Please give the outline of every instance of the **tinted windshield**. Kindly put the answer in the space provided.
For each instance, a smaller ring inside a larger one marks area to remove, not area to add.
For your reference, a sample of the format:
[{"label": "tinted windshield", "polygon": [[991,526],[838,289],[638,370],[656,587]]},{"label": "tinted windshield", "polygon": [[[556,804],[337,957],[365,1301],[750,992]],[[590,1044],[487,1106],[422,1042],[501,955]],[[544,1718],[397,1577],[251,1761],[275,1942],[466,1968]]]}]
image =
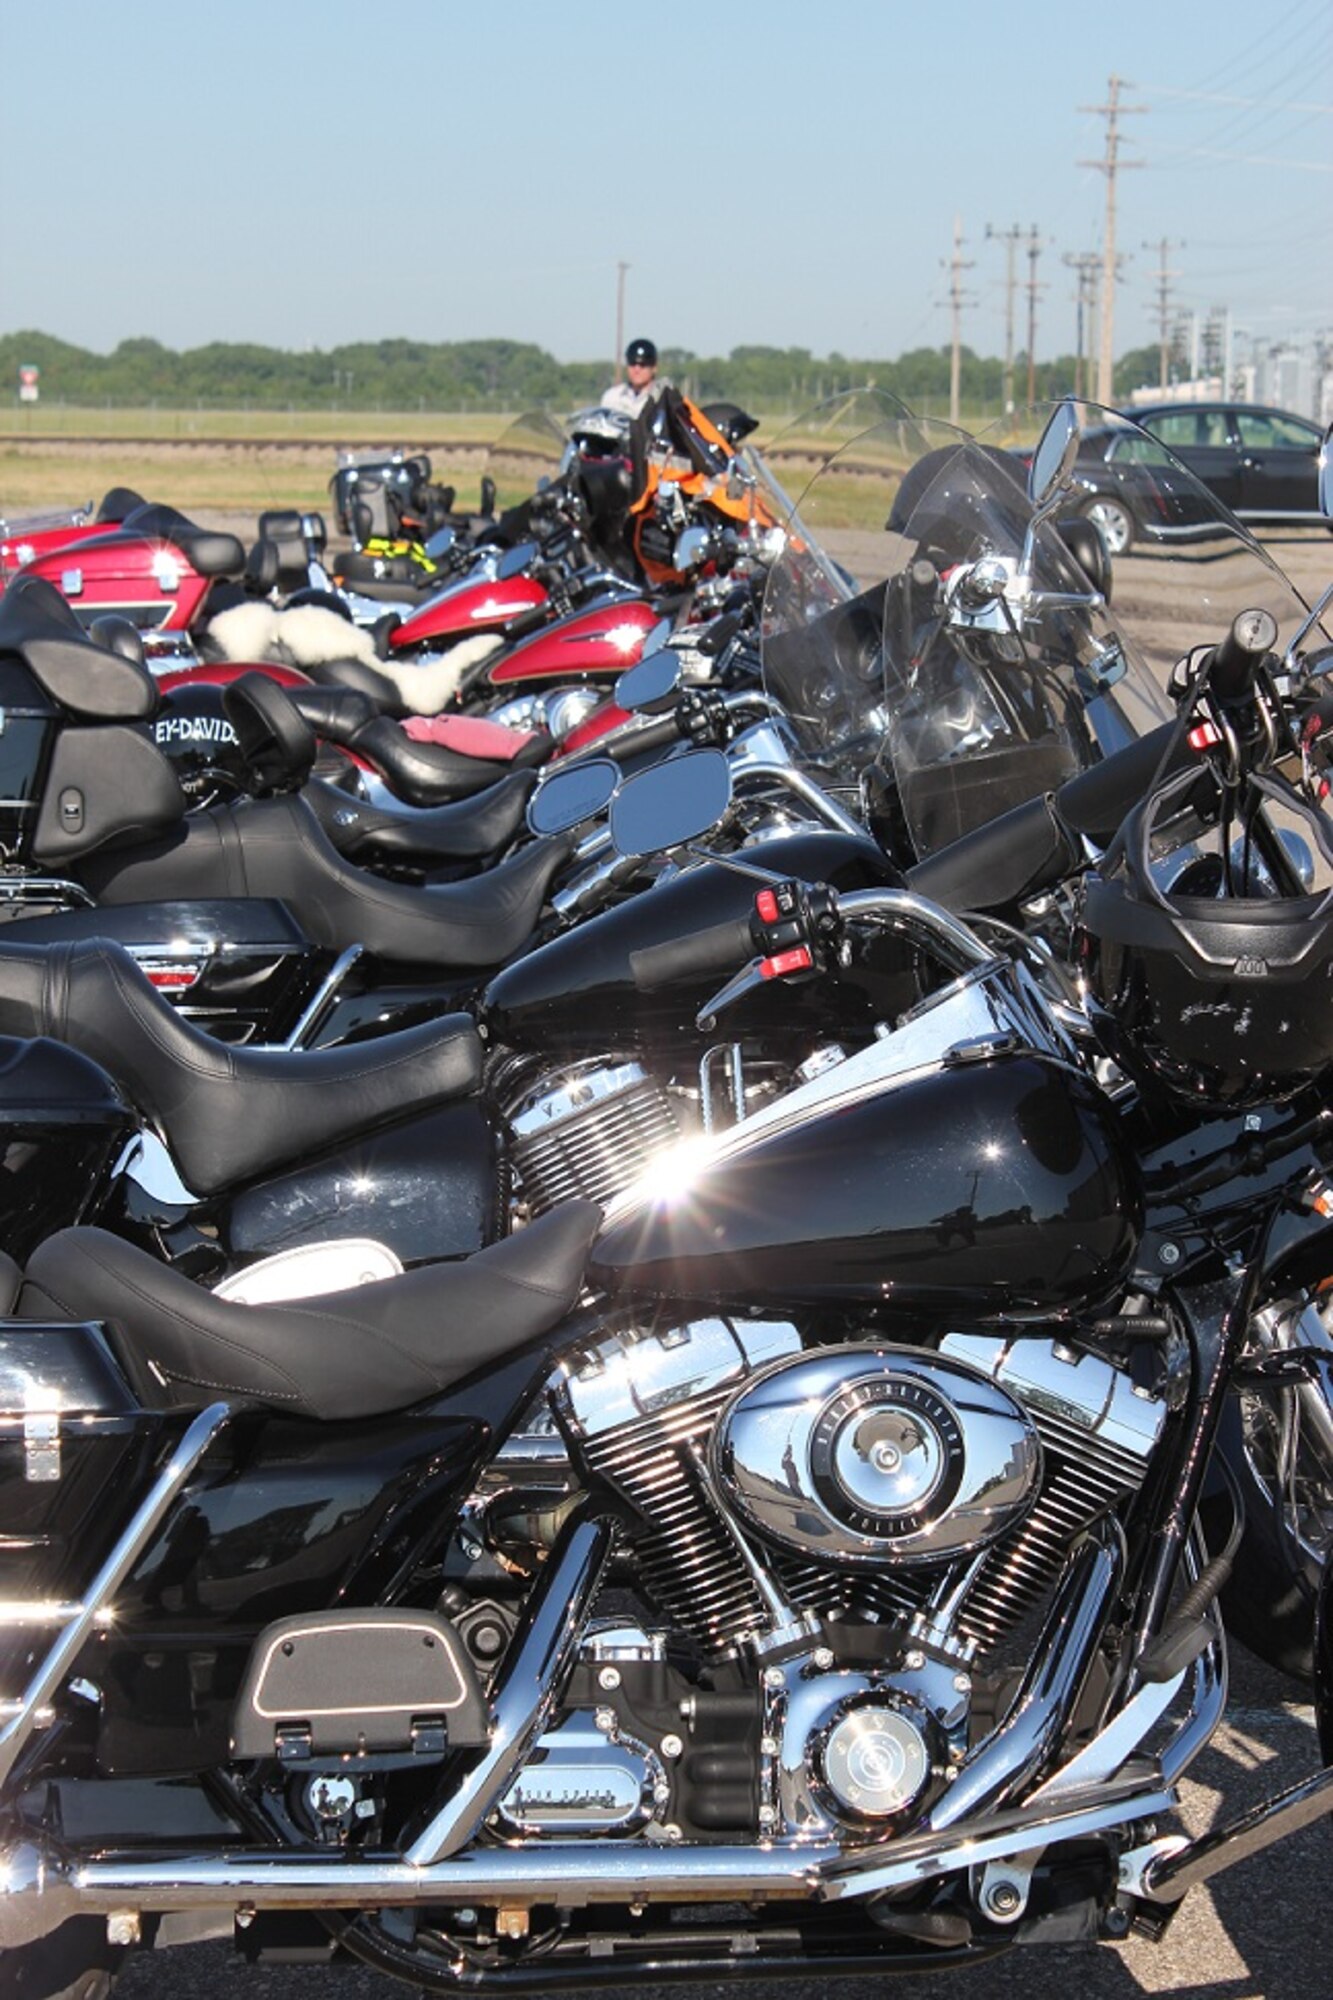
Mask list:
[{"label": "tinted windshield", "polygon": [[[884,745],[914,848],[921,857],[1072,776],[1170,716],[1164,691],[1097,587],[1102,544],[1086,523],[1063,529],[1064,503],[1035,525],[1023,455],[982,438],[946,444],[923,453],[905,476],[888,517],[892,548],[883,622],[887,725]],[[1075,558],[1080,547],[1092,575]]]},{"label": "tinted windshield", "polygon": [[780,464],[813,471],[786,521],[783,547],[766,582],[761,628],[765,689],[788,712],[802,757],[816,776],[836,790],[856,789],[862,770],[878,756],[887,724],[882,653],[884,583],[895,546],[884,528],[906,473],[926,452],[964,436],[945,425],[921,424],[901,407],[886,419],[887,399],[876,396],[869,408],[881,421],[847,438],[842,425],[867,411],[865,398],[824,407],[778,437],[772,451]]},{"label": "tinted windshield", "polygon": [[[1113,573],[1113,606],[1116,625],[1131,636],[1135,651],[1161,681],[1189,646],[1218,641],[1239,611],[1252,607],[1267,608],[1278,621],[1281,650],[1304,617],[1305,601],[1279,565],[1167,445],[1119,413],[1092,403],[1077,404],[1083,434],[1061,513],[1105,524]],[[1019,415],[1004,432],[985,433],[982,441],[1017,448],[1024,465],[1050,407]],[[1117,515],[1106,510],[1108,499],[1131,523],[1128,541],[1115,532]]]},{"label": "tinted windshield", "polygon": [[[1113,411],[1085,404],[1068,407],[1078,416],[1078,450],[1035,527],[1023,481],[1047,410],[1023,414],[1003,431],[922,459],[905,482],[889,520],[898,537],[885,604],[886,751],[916,850],[922,855],[1057,784],[1173,714],[1164,690],[1172,668],[1191,648],[1218,642],[1240,610],[1256,606],[1272,611],[1284,645],[1305,617],[1301,595],[1217,499],[1158,441]],[[1118,468],[1118,494],[1133,511],[1137,532],[1115,552],[1085,539],[1104,511],[1108,463]]]}]

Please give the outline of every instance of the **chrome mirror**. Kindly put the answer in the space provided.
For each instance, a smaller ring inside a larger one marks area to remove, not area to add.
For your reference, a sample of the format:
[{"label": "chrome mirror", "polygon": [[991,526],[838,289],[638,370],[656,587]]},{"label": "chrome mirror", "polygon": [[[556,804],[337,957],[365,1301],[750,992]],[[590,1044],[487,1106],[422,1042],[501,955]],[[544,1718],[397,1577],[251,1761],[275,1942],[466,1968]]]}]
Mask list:
[{"label": "chrome mirror", "polygon": [[1328,518],[1333,519],[1333,423],[1329,424],[1323,435],[1318,457],[1318,494],[1320,510]]},{"label": "chrome mirror", "polygon": [[602,813],[615,794],[621,775],[618,765],[610,758],[593,758],[585,761],[570,763],[545,778],[533,793],[527,808],[527,826],[534,835],[550,835],[564,832]]},{"label": "chrome mirror", "polygon": [[1035,510],[1048,509],[1065,488],[1079,449],[1081,427],[1076,406],[1067,398],[1053,412],[1034,451],[1028,478],[1028,497]]},{"label": "chrome mirror", "polygon": [[681,684],[681,657],[673,650],[663,649],[646,653],[639,662],[622,673],[615,684],[614,699],[619,707],[631,713],[659,713],[673,705]]},{"label": "chrome mirror", "polygon": [[687,844],[717,824],[727,811],[731,796],[731,772],[726,755],[718,750],[698,750],[650,768],[625,781],[612,802],[610,816],[611,841],[619,854],[631,859]]},{"label": "chrome mirror", "polygon": [[515,545],[501,556],[495,567],[495,581],[509,580],[524,571],[539,555],[539,545],[535,542],[529,541]]}]

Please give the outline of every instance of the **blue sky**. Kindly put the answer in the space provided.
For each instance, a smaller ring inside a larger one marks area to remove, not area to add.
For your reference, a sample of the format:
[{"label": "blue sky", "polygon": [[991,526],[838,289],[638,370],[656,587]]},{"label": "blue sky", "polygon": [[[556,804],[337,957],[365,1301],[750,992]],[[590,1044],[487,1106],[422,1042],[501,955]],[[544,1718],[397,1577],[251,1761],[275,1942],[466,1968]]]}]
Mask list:
[{"label": "blue sky", "polygon": [[962,216],[969,297],[963,337],[984,353],[1003,349],[1004,252],[985,227],[1040,229],[1038,354],[1073,348],[1075,283],[1061,256],[1100,246],[1104,197],[1104,122],[1078,108],[1104,103],[1111,72],[1126,78],[1123,158],[1144,163],[1120,177],[1119,247],[1131,254],[1118,295],[1117,348],[1155,338],[1156,241],[1168,236],[1175,298],[1202,310],[1226,302],[1239,326],[1266,339],[1333,328],[1333,9],[1326,0],[1119,1],[1113,8],[1034,0],[1012,7],[833,0],[643,7],[431,0],[394,10],[341,0],[227,0],[227,6],[69,0],[46,12],[12,3],[0,13],[4,190],[0,211],[0,332],[31,326],[103,351],[138,333],[181,347],[221,338],[299,347],[394,335],[436,340],[501,335],[537,341],[566,360],[611,352],[617,259],[629,261],[627,330],[713,354],[745,341],[876,356],[949,339],[946,269],[955,214]]}]

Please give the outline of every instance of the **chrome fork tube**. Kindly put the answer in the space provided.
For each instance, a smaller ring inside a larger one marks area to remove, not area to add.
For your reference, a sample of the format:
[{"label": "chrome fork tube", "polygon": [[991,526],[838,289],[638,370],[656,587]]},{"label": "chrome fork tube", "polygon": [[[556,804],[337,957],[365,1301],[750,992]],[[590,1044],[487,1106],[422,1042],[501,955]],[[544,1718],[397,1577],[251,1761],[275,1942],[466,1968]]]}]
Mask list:
[{"label": "chrome fork tube", "polygon": [[487,1749],[409,1846],[404,1859],[411,1867],[424,1868],[458,1852],[475,1834],[520,1767],[534,1740],[543,1730],[576,1657],[583,1629],[613,1545],[614,1525],[610,1519],[583,1516],[568,1524],[538,1583],[494,1695],[492,1731]]}]

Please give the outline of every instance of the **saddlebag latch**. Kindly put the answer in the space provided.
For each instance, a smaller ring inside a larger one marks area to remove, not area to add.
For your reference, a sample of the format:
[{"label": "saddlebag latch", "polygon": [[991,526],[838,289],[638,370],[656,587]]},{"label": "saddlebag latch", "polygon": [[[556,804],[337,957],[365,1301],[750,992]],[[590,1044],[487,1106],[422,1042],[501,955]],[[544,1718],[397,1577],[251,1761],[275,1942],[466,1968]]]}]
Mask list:
[{"label": "saddlebag latch", "polygon": [[31,1482],[59,1481],[62,1474],[62,1449],[59,1413],[31,1411],[24,1417],[25,1479]]}]

